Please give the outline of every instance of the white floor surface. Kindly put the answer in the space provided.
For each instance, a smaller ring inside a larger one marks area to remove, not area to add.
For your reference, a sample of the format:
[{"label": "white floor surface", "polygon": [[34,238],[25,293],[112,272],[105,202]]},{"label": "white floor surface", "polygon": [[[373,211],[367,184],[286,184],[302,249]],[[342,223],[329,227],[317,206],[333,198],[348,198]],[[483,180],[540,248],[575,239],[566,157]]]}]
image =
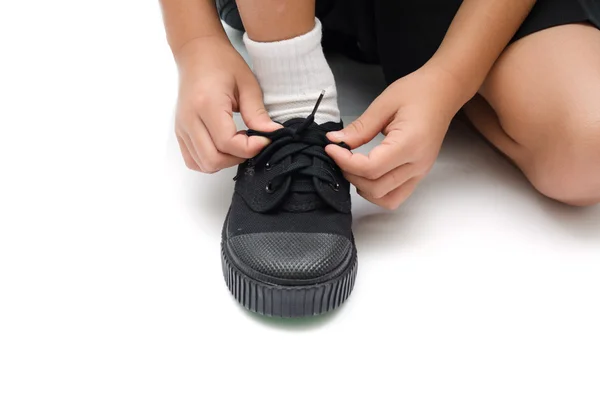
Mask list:
[{"label": "white floor surface", "polygon": [[[354,227],[359,253],[359,274],[353,295],[339,311],[315,319],[288,321],[263,318],[240,309],[224,285],[220,261],[220,231],[233,189],[233,169],[214,175],[195,174],[184,167],[171,129],[178,78],[164,38],[158,5],[144,1],[111,1],[95,3],[69,1],[1,3],[0,10],[0,356],[0,396],[464,396],[600,396],[600,207],[575,209],[550,201],[534,191],[520,173],[464,126],[454,125],[433,170],[410,200],[394,213],[383,211],[354,195]],[[331,60],[339,85],[341,109],[347,123],[360,114],[383,86],[378,68],[359,65],[336,57]],[[232,32],[232,40],[240,47],[240,35]]]}]

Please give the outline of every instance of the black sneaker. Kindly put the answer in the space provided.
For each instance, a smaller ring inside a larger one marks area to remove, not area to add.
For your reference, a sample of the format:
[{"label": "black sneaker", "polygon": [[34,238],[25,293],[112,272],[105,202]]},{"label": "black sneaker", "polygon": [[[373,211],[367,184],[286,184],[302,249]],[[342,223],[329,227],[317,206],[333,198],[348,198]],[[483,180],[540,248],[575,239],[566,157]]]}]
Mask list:
[{"label": "black sneaker", "polygon": [[224,276],[229,289],[238,301],[249,310],[269,316],[282,317],[301,317],[321,314],[337,307],[347,299],[353,288],[357,270],[357,254],[351,227],[352,222],[349,183],[323,148],[330,143],[325,134],[342,128],[341,123],[327,123],[320,125],[314,123],[314,113],[318,106],[308,118],[288,120],[280,130],[267,134],[256,131],[248,131],[249,135],[267,136],[272,142],[260,154],[239,166],[233,198],[222,232],[222,260]]}]

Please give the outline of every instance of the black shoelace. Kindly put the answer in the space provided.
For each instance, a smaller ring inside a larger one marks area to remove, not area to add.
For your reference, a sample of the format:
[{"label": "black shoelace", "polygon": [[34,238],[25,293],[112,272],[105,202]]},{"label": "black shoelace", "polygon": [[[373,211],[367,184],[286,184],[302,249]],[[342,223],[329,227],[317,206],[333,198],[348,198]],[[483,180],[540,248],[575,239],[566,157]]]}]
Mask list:
[{"label": "black shoelace", "polygon": [[[248,136],[259,136],[266,137],[272,141],[263,151],[254,158],[248,161],[252,167],[262,167],[268,172],[273,171],[273,175],[265,187],[266,192],[271,193],[278,189],[288,176],[300,175],[308,177],[315,177],[327,183],[333,190],[338,191],[340,186],[333,172],[328,169],[314,164],[314,158],[319,158],[329,165],[332,170],[337,168],[336,164],[326,153],[324,149],[328,144],[336,144],[342,147],[350,149],[345,143],[336,143],[329,141],[325,135],[328,131],[313,124],[314,117],[324,95],[322,91],[311,114],[297,127],[292,128],[287,127],[268,133],[252,130],[247,131]],[[314,184],[296,183],[298,178],[293,178],[291,188],[291,192],[308,193],[314,192]],[[286,158],[291,158],[291,162],[283,168],[278,168],[276,172],[272,169]]]}]

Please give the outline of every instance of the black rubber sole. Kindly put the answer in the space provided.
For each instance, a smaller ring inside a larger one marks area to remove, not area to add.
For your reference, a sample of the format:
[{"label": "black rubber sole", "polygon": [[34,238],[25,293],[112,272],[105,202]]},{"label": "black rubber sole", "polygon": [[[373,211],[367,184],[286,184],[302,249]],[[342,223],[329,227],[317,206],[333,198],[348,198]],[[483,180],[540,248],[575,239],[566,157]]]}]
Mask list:
[{"label": "black rubber sole", "polygon": [[283,286],[266,284],[247,276],[228,260],[222,250],[221,255],[224,278],[229,289],[238,302],[247,309],[253,312],[271,317],[293,318],[315,316],[332,310],[340,306],[349,296],[353,289],[357,272],[357,265],[356,254],[352,264],[342,273],[338,277],[319,284],[296,286]]}]

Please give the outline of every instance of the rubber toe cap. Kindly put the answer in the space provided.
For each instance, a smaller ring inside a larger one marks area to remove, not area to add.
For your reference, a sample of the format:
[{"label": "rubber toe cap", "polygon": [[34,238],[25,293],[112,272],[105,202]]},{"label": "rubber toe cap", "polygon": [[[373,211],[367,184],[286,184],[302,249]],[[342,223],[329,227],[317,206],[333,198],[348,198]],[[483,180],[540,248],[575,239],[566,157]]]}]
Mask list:
[{"label": "rubber toe cap", "polygon": [[231,253],[242,265],[262,274],[275,278],[293,280],[307,280],[324,276],[334,271],[350,256],[352,249],[352,244],[350,240],[343,236],[333,234],[317,233],[257,233],[235,236],[230,238],[228,243]]}]

